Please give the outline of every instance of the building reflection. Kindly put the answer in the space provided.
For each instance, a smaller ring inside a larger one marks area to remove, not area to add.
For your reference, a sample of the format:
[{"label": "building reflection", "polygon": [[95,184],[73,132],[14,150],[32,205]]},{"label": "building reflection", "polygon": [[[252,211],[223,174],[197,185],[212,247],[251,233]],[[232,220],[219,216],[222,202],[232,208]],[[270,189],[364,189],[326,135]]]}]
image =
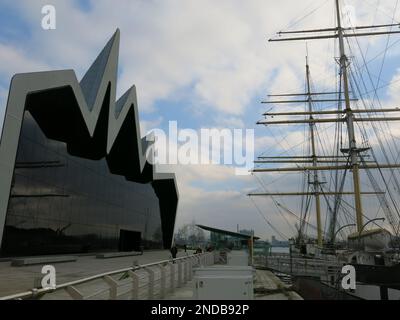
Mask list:
[{"label": "building reflection", "polygon": [[125,250],[139,250],[141,245],[145,248],[162,248],[161,218],[158,198],[150,184],[141,184],[128,181],[122,176],[110,174],[106,160],[91,160],[75,157],[68,154],[65,143],[47,139],[29,112],[25,112],[19,143],[1,250],[1,256],[70,253]]}]

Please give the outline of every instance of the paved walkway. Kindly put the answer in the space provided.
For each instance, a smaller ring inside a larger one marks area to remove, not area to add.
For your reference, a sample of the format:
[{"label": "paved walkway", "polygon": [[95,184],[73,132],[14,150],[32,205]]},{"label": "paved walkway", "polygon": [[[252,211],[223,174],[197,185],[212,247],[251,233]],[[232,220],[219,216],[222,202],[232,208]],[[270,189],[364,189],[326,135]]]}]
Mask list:
[{"label": "paved walkway", "polygon": [[[303,300],[297,293],[293,291],[271,272],[266,270],[256,270],[256,273],[254,287],[255,291],[254,300]],[[165,300],[190,300],[194,299],[195,282],[196,281],[192,280],[183,285],[182,287],[175,289],[175,292],[169,293]]]},{"label": "paved walkway", "polygon": [[[148,251],[143,254],[144,255],[113,258],[107,259],[96,259],[95,256],[80,256],[76,262],[57,263],[53,265],[56,269],[56,282],[60,284],[80,279],[105,272],[131,267],[136,262],[139,264],[145,264],[170,259],[171,256],[168,250],[158,250],[156,251]],[[42,266],[38,265],[15,267],[11,266],[11,261],[6,262],[0,262],[0,297],[30,290],[35,287],[35,278],[42,278],[41,270]],[[184,251],[179,251],[177,257],[181,257],[185,255]],[[193,253],[190,251],[186,254]]]}]

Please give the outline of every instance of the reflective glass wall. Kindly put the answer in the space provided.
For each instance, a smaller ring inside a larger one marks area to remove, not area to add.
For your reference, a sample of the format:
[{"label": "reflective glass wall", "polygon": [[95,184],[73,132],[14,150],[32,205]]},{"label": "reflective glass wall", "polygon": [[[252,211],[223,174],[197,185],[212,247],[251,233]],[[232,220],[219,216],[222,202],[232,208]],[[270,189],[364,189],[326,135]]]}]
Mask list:
[{"label": "reflective glass wall", "polygon": [[[128,181],[124,177],[110,174],[105,159],[95,161],[75,157],[68,154],[64,143],[47,139],[30,114],[26,111],[21,133],[2,244],[1,255],[6,256],[71,253],[103,251],[113,251],[131,249],[139,249],[138,235],[144,248],[162,248],[162,237],[159,201],[150,184],[140,184]],[[121,242],[131,241],[135,239],[134,244]]]}]

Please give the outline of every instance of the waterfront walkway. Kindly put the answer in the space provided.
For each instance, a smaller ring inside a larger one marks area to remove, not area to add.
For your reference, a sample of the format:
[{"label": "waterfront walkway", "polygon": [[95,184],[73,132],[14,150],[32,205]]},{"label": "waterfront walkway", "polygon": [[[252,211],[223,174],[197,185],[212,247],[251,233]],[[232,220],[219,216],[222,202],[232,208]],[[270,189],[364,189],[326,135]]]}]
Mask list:
[{"label": "waterfront walkway", "polygon": [[[207,253],[194,255],[190,252],[179,252],[177,260],[172,264],[169,251],[164,250],[146,252],[142,255],[115,257],[107,259],[99,259],[94,256],[79,256],[75,262],[65,262],[54,264],[57,274],[56,282],[57,286],[56,290],[42,289],[32,291],[32,288],[40,287],[41,271],[42,265],[35,265],[15,267],[11,265],[11,261],[0,262],[0,299],[11,295],[20,294],[9,298],[18,299],[33,298],[47,300],[60,300],[83,299],[87,300],[100,299],[110,299],[127,300],[131,299],[152,300],[192,300],[195,296],[194,268],[213,265],[220,262],[220,257],[218,252]],[[254,299],[267,300],[298,300],[302,298],[294,292],[270,271],[257,269],[255,274],[254,283]]]},{"label": "waterfront walkway", "polygon": [[[105,259],[97,259],[96,256],[79,256],[77,262],[69,262],[53,264],[56,269],[56,280],[57,284],[69,282],[89,277],[98,274],[131,267],[135,264],[142,265],[170,259],[171,255],[168,250],[157,250],[155,251],[145,251],[143,255],[120,257]],[[42,265],[34,265],[17,267],[11,266],[11,261],[4,261],[0,263],[0,297],[14,294],[30,290],[35,287],[39,283],[36,279],[40,279],[44,276],[41,273]],[[186,254],[183,251],[179,251],[177,257],[182,257],[193,252],[188,250]]]}]

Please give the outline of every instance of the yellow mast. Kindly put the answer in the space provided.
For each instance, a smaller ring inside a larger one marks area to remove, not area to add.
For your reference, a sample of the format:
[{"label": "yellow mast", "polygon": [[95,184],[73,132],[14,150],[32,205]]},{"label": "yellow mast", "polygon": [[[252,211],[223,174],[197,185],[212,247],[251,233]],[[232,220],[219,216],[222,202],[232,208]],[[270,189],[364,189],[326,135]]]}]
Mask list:
[{"label": "yellow mast", "polygon": [[356,223],[358,232],[361,232],[363,224],[363,218],[361,196],[359,171],[358,152],[354,129],[354,115],[351,108],[350,99],[347,68],[348,60],[345,51],[343,30],[341,23],[341,16],[339,0],[336,0],[336,10],[339,46],[340,54],[340,62],[341,72],[343,79],[343,84],[346,108],[346,120],[348,132],[349,146],[349,154],[351,162],[353,176],[354,198],[356,213]]},{"label": "yellow mast", "polygon": [[[322,232],[320,203],[319,199],[321,194],[329,195],[344,194],[354,195],[355,215],[358,233],[363,230],[363,212],[361,196],[371,194],[379,194],[383,192],[361,192],[359,170],[400,168],[400,165],[391,163],[379,164],[363,162],[359,164],[359,154],[369,148],[357,148],[354,124],[356,122],[363,122],[400,121],[400,117],[355,117],[355,114],[362,114],[376,113],[375,109],[360,110],[351,108],[351,102],[358,100],[350,98],[348,66],[349,62],[345,51],[344,38],[400,34],[400,31],[377,31],[373,30],[365,32],[359,31],[387,27],[400,27],[399,23],[394,24],[361,26],[350,28],[343,28],[341,19],[340,0],[335,0],[336,10],[337,27],[309,30],[291,30],[278,32],[279,38],[269,39],[270,42],[315,40],[322,39],[338,39],[340,54],[340,76],[343,81],[339,94],[343,90],[344,98],[333,99],[328,96],[338,92],[311,92],[309,77],[309,67],[307,58],[307,82],[308,90],[307,94],[289,93],[269,95],[269,97],[291,97],[290,100],[271,100],[261,102],[265,104],[290,104],[309,103],[309,112],[266,112],[263,116],[282,116],[290,115],[294,116],[309,115],[309,119],[271,121],[267,120],[258,121],[257,124],[266,125],[303,124],[309,124],[311,132],[311,142],[313,155],[309,157],[260,157],[256,163],[310,163],[310,166],[304,166],[273,168],[256,168],[251,172],[296,172],[303,171],[314,172],[314,189],[312,193],[304,193],[286,192],[249,194],[249,196],[289,196],[314,195],[316,200],[316,206],[318,237],[318,244],[322,246]],[[347,127],[349,144],[348,149],[342,149],[341,152],[349,155],[317,157],[315,148],[314,131],[316,123],[339,123],[344,121]],[[338,192],[326,191],[322,193],[318,179],[318,171],[351,170],[353,181],[353,192]],[[342,110],[312,111],[312,103],[319,103],[334,102],[344,102],[346,107]],[[345,117],[325,118],[314,119],[313,115],[330,115],[345,115]],[[379,109],[379,112],[398,112],[397,108]],[[333,220],[330,235],[334,240],[335,228],[335,223]],[[289,37],[283,36],[288,34],[300,35]],[[320,163],[327,163],[332,165],[321,166]],[[319,98],[323,95],[329,98]],[[308,99],[298,98],[304,96]],[[318,95],[316,99],[311,98]],[[349,30],[353,32],[344,32]]]},{"label": "yellow mast", "polygon": [[[315,170],[313,176],[313,180],[312,182],[314,190],[315,204],[317,224],[317,238],[318,244],[321,248],[323,244],[322,230],[321,211],[320,194],[318,174],[318,170]],[[308,62],[308,54],[306,60],[306,69],[307,87],[308,103],[310,115],[310,120],[314,119],[312,115],[313,110],[312,105],[312,100],[310,80],[310,70]],[[315,123],[309,123],[311,139],[312,159],[313,167],[318,167],[318,160],[316,152],[315,138],[314,131],[315,127]]]}]

